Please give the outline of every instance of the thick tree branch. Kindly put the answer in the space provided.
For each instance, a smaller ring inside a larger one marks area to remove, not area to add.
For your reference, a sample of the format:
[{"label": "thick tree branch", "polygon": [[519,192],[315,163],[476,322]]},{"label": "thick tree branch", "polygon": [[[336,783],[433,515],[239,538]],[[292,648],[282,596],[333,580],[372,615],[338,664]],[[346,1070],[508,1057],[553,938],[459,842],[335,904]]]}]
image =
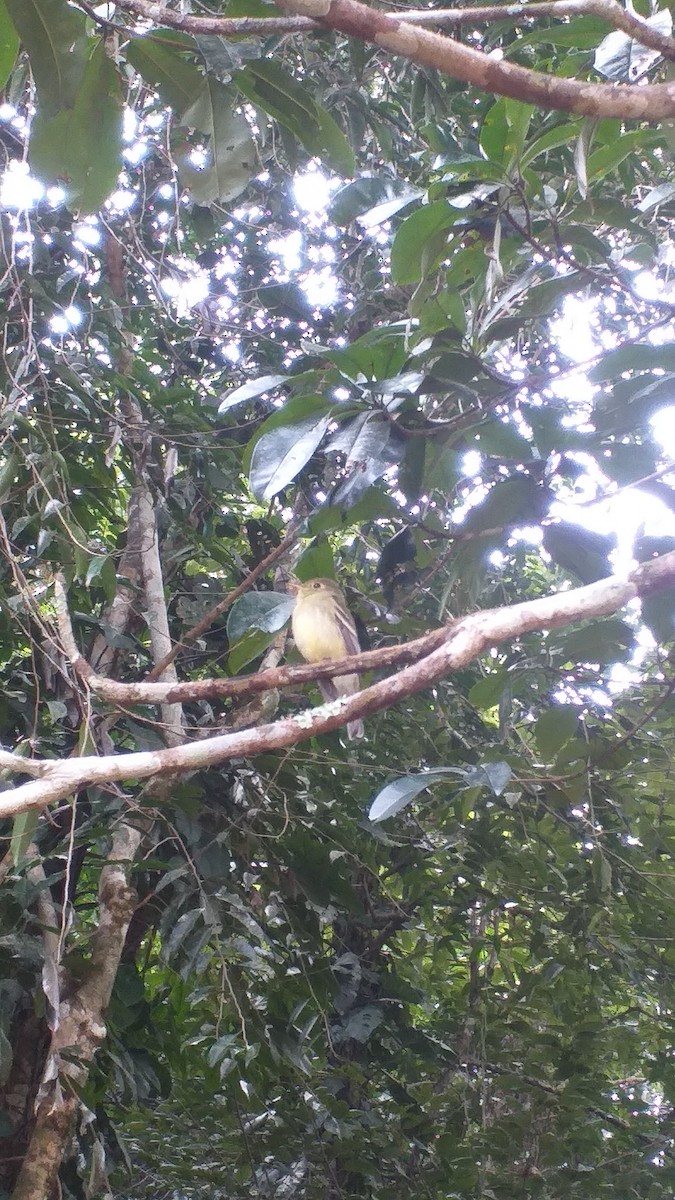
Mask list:
[{"label": "thick tree branch", "polygon": [[590,585],[509,607],[473,613],[446,629],[444,642],[426,657],[392,676],[353,695],[276,722],[159,751],[74,759],[49,763],[42,779],[29,782],[0,794],[0,817],[41,808],[53,801],[60,801],[82,786],[146,778],[218,765],[230,759],[279,749],[339,727],[350,721],[392,706],[464,666],[491,647],[505,640],[511,641],[527,633],[568,625],[576,621],[611,614],[633,599],[638,598],[675,583],[675,551],[634,569],[627,577],[611,577]]},{"label": "thick tree branch", "polygon": [[[615,29],[623,31],[640,44],[656,50],[669,60],[675,59],[675,39],[662,34],[623,7],[615,0],[534,0],[534,3],[496,4],[464,8],[428,9],[394,11],[384,14],[397,21],[404,19],[406,23],[421,27],[429,26],[446,27],[483,24],[508,19],[515,21],[522,18],[551,17],[558,19],[588,14],[600,17]],[[232,18],[202,16],[169,12],[154,0],[116,0],[117,6],[147,20],[191,34],[216,34],[224,37],[283,34],[316,31],[322,28],[321,21],[304,16],[265,18],[246,17]]]},{"label": "thick tree branch", "polygon": [[[591,116],[652,121],[675,115],[675,82],[641,86],[587,83],[532,71],[461,44],[445,36],[416,26],[409,17],[371,9],[357,0],[275,0],[281,9],[308,22],[304,27],[286,25],[280,33],[319,26],[332,28],[471,84],[484,91],[540,105],[545,108]],[[583,12],[597,14],[647,47],[655,49],[670,61],[675,61],[675,40],[662,34],[624,9],[616,0],[561,0],[560,5],[544,5],[549,16],[553,7],[561,17]],[[153,0],[117,0],[118,6],[148,20],[188,32],[229,36],[263,31],[250,24],[224,18],[179,16]],[[537,6],[504,6],[503,15],[528,13]],[[467,18],[474,19],[472,10],[466,9]],[[496,5],[484,11],[495,13]]]},{"label": "thick tree branch", "polygon": [[42,1200],[53,1195],[64,1148],[80,1105],[77,1088],[86,1080],[89,1064],[105,1035],[103,1017],[109,1002],[128,926],[135,904],[135,894],[127,883],[126,870],[135,857],[141,834],[124,823],[115,833],[108,861],[101,873],[99,888],[99,923],[92,940],[92,952],[87,974],[73,995],[61,1001],[60,1023],[52,1039],[48,1063],[44,1074],[35,1129],[12,1195],[13,1200]]},{"label": "thick tree branch", "polygon": [[[357,0],[275,0],[285,10],[319,19],[327,26],[400,55],[419,65],[431,67],[475,86],[481,90],[554,109],[591,116],[654,121],[675,114],[675,83],[643,86],[595,84],[570,80],[530,70],[472,49],[443,35],[412,26],[404,20],[369,8]],[[669,48],[667,57],[674,58],[673,49]]]},{"label": "thick tree branch", "polygon": [[[154,663],[165,663],[157,675],[172,683],[178,681],[172,658],[173,653],[166,606],[155,509],[150,491],[146,484],[134,489],[136,498],[135,519],[139,527],[135,535],[137,543],[141,549],[142,575],[146,609],[146,619],[149,630]],[[162,705],[162,715],[165,737],[169,745],[179,745],[182,733],[182,710],[179,703],[165,701]]]}]

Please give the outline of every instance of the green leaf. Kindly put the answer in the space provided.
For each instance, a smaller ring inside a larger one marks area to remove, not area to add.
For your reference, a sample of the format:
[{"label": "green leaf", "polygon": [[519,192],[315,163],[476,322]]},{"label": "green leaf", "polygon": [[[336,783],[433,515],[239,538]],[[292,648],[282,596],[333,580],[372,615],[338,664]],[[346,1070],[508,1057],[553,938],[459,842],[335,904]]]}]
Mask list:
[{"label": "green leaf", "polygon": [[547,44],[564,48],[595,49],[607,30],[607,22],[600,17],[590,16],[583,16],[564,25],[558,24],[540,28],[520,36],[515,41],[519,53],[524,47]]},{"label": "green leaf", "polygon": [[273,393],[282,385],[287,383],[289,376],[277,374],[275,375],[267,375],[259,377],[228,391],[223,398],[218,408],[218,413],[221,414],[242,403],[266,393]]},{"label": "green leaf", "polygon": [[612,171],[638,148],[643,154],[647,148],[648,141],[642,131],[625,132],[608,144],[589,155],[587,167],[588,179],[597,181],[603,178]]},{"label": "green leaf", "polygon": [[[633,84],[642,76],[661,58],[660,52],[643,45],[622,30],[612,30],[597,47],[594,57],[594,69],[615,83]],[[665,36],[672,36],[672,14],[665,8],[646,17],[645,24]]]},{"label": "green leaf", "polygon": [[276,635],[253,629],[236,643],[229,652],[227,663],[229,672],[233,675],[237,675],[241,671],[250,663],[259,658],[273,642]]},{"label": "green leaf", "polygon": [[209,207],[216,200],[227,202],[239,196],[247,186],[257,163],[255,148],[247,121],[241,113],[234,111],[234,95],[222,84],[207,75],[202,91],[194,103],[183,113],[182,124],[199,130],[209,137],[209,159],[203,168],[197,168],[191,161],[188,153],[182,154],[177,159],[183,184],[191,190],[195,203]]},{"label": "green leaf", "polygon": [[576,734],[579,717],[579,710],[576,706],[571,704],[565,705],[561,704],[545,711],[539,716],[534,726],[534,735],[538,750],[545,763],[552,762],[559,751],[569,739]]},{"label": "green leaf", "polygon": [[327,541],[321,540],[308,547],[302,554],[295,565],[294,573],[301,582],[314,578],[335,578],[335,566],[334,557],[330,545]]},{"label": "green leaf", "polygon": [[325,416],[312,416],[304,421],[274,429],[260,437],[253,450],[249,475],[250,486],[254,496],[262,502],[267,502],[291,482],[308,462],[324,437],[329,425],[329,418]]},{"label": "green leaf", "polygon": [[[256,164],[255,149],[246,118],[236,110],[235,91],[212,76],[204,74],[180,52],[168,47],[160,41],[161,32],[155,37],[132,39],[126,54],[146,83],[156,89],[163,101],[173,109],[177,123],[208,136],[210,161],[200,170],[191,160],[189,147],[177,156],[182,184],[190,189],[197,205],[208,206],[216,200],[227,201],[236,198],[246,187]],[[187,49],[195,44],[185,39]]]},{"label": "green leaf", "polygon": [[574,663],[597,663],[601,666],[628,661],[633,653],[635,644],[635,631],[625,622],[617,618],[611,618],[604,621],[596,621],[581,629],[557,635],[554,642],[557,653],[567,661]]},{"label": "green leaf", "polygon": [[424,250],[432,237],[450,227],[462,216],[462,209],[455,209],[444,199],[419,208],[402,222],[394,238],[391,255],[391,268],[393,281],[399,284],[416,283],[422,276],[424,269]]},{"label": "green leaf", "polygon": [[122,163],[122,100],[119,80],[115,66],[106,53],[103,42],[99,41],[86,67],[83,79],[72,108],[50,117],[41,108],[33,122],[29,148],[31,168],[40,179],[50,182],[60,180],[65,184],[68,207],[81,213],[92,213],[98,210],[116,186]]},{"label": "green leaf", "polygon": [[247,446],[243,460],[243,468],[245,472],[249,472],[254,451],[258,441],[274,430],[281,427],[299,423],[312,418],[316,421],[332,413],[334,406],[321,395],[313,393],[296,395],[288,399],[265,420]]},{"label": "green leaf", "polygon": [[480,141],[481,148],[488,160],[499,165],[506,175],[519,161],[529,126],[534,110],[533,106],[512,99],[500,98],[488,111],[482,127]]},{"label": "green leaf", "polygon": [[[220,81],[226,83],[230,81],[234,71],[242,67],[244,63],[260,57],[263,52],[263,43],[258,39],[245,39],[229,40],[222,36],[202,34],[196,36],[195,41],[209,71]],[[228,4],[228,16],[232,11],[232,6]]]},{"label": "green leaf", "polygon": [[85,14],[60,0],[5,0],[7,11],[29,57],[38,95],[40,113],[43,118],[48,118],[74,106],[90,56],[88,52]]},{"label": "green leaf", "polygon": [[500,796],[513,776],[513,770],[508,763],[501,761],[486,761],[467,769],[465,773],[464,786],[468,789],[479,787],[487,787],[496,796]]},{"label": "green leaf", "polygon": [[387,175],[374,175],[359,178],[338,189],[333,196],[328,210],[330,219],[337,225],[345,226],[357,219],[370,226],[390,219],[404,208],[421,199],[424,193],[418,189],[414,189],[406,182]]},{"label": "green leaf", "polygon": [[587,373],[589,381],[596,383],[610,380],[628,372],[640,372],[653,370],[675,372],[675,348],[672,344],[656,345],[638,344],[619,347],[606,353],[598,364],[591,368]]},{"label": "green leaf", "polygon": [[205,89],[205,77],[194,64],[188,62],[182,53],[165,45],[160,39],[162,35],[161,29],[157,35],[132,39],[127,48],[127,58],[150,87],[157,90],[163,102],[172,109],[176,120],[182,124],[184,114],[192,109],[199,114],[199,101]]},{"label": "green leaf", "polygon": [[650,190],[643,198],[637,206],[639,212],[646,213],[653,209],[665,204],[669,204],[675,197],[675,183],[669,182],[659,184]]},{"label": "green leaf", "polygon": [[25,860],[28,851],[39,822],[39,814],[37,810],[32,809],[14,816],[12,824],[12,830],[10,842],[10,853],[13,864],[17,866]]},{"label": "green leaf", "polygon": [[353,506],[376,480],[381,477],[388,468],[398,463],[405,444],[397,434],[391,422],[378,414],[373,415],[359,416],[330,441],[325,451],[340,450],[345,456],[343,472],[346,476],[330,494],[330,504],[344,508]]},{"label": "green leaf", "polygon": [[15,64],[19,48],[19,38],[15,27],[9,15],[7,8],[7,0],[0,0],[0,88],[4,88]]},{"label": "green leaf", "polygon": [[502,530],[517,523],[530,524],[538,522],[547,508],[548,500],[546,491],[531,476],[519,475],[497,484],[489,491],[484,501],[471,509],[464,525],[465,530],[475,533],[492,530]]},{"label": "green leaf", "polygon": [[472,686],[469,692],[469,702],[477,708],[488,710],[498,705],[506,688],[510,686],[511,674],[503,667],[502,669],[492,672]]},{"label": "green leaf", "polygon": [[556,311],[562,299],[569,294],[580,290],[584,283],[584,279],[581,272],[571,270],[568,274],[551,279],[529,288],[521,308],[521,314],[525,317],[539,317],[549,315]]},{"label": "green leaf", "polygon": [[606,577],[610,572],[608,557],[616,542],[615,536],[601,534],[578,525],[560,523],[546,526],[544,532],[543,541],[544,547],[554,561],[567,571],[577,576],[581,583],[589,584]]},{"label": "green leaf", "polygon": [[642,601],[642,616],[645,623],[652,633],[658,644],[665,645],[672,643],[675,638],[675,588],[667,588],[646,597]]},{"label": "green leaf", "polygon": [[232,607],[227,618],[227,634],[231,644],[237,642],[252,629],[268,633],[278,632],[287,623],[294,606],[294,598],[284,593],[268,592],[252,592],[244,594]]},{"label": "green leaf", "polygon": [[612,870],[611,865],[601,849],[598,847],[593,851],[592,858],[592,867],[593,879],[597,889],[601,896],[605,896],[611,892],[612,882]]},{"label": "green leaf", "polygon": [[338,1025],[334,1027],[333,1039],[337,1044],[346,1040],[354,1040],[364,1045],[384,1019],[384,1011],[372,1004],[351,1011],[347,1017]]},{"label": "green leaf", "polygon": [[313,98],[310,93],[277,63],[269,59],[251,64],[234,76],[235,83],[248,99],[286,127],[310,153],[323,160],[328,167],[340,174],[352,175],[355,168],[353,153],[344,135],[334,120]]},{"label": "green leaf", "polygon": [[523,170],[539,155],[562,146],[570,146],[578,138],[581,122],[571,122],[556,126],[535,139],[524,149],[520,163]]},{"label": "green leaf", "polygon": [[394,780],[383,788],[377,795],[371,804],[368,814],[368,820],[374,824],[389,818],[407,806],[420,793],[437,782],[441,782],[453,775],[464,776],[465,772],[462,768],[446,767],[426,771],[422,774],[405,776]]}]

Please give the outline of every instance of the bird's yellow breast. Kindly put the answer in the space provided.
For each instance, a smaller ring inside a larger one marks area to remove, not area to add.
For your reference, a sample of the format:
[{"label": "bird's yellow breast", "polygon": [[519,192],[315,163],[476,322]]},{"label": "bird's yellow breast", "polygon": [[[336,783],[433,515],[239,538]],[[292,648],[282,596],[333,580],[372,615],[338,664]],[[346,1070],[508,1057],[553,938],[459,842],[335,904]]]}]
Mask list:
[{"label": "bird's yellow breast", "polygon": [[294,640],[301,655],[307,662],[314,662],[324,659],[339,659],[345,657],[347,653],[344,641],[331,604],[326,612],[326,599],[317,595],[316,599],[311,595],[299,600],[293,612],[292,625]]}]

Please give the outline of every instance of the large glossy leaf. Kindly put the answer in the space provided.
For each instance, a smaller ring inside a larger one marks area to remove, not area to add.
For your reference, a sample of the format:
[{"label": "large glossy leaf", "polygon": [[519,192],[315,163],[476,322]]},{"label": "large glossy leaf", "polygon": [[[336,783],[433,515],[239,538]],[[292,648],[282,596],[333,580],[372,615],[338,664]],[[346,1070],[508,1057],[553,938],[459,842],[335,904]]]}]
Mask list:
[{"label": "large glossy leaf", "polygon": [[81,85],[72,108],[51,117],[41,108],[33,123],[30,145],[31,167],[38,177],[48,182],[59,181],[65,185],[69,207],[83,213],[95,213],[117,184],[122,162],[122,103],[121,90],[116,68],[106,52],[103,42],[99,42],[87,65]]},{"label": "large glossy leaf", "polygon": [[331,504],[345,508],[353,506],[373,483],[390,467],[398,462],[403,448],[401,440],[390,421],[379,415],[368,414],[364,417],[360,416],[340,430],[326,447],[326,451],[336,451],[346,456],[342,470],[346,477],[335,489],[330,498]]},{"label": "large glossy leaf", "polygon": [[464,527],[472,532],[478,532],[506,528],[514,524],[530,524],[538,522],[547,509],[548,499],[546,492],[531,476],[519,475],[495,485],[484,500],[470,511]]},{"label": "large glossy leaf", "polygon": [[502,97],[491,108],[487,114],[481,131],[480,144],[487,158],[502,168],[506,173],[519,161],[525,141],[533,112],[532,106]]},{"label": "large glossy leaf", "polygon": [[19,48],[19,38],[14,25],[8,13],[6,0],[0,0],[0,87],[4,87],[15,63]]},{"label": "large glossy leaf", "polygon": [[408,805],[423,791],[437,783],[454,776],[464,776],[464,769],[449,767],[429,770],[422,774],[406,776],[393,780],[380,791],[372,802],[367,816],[371,823],[378,823],[396,814]]},{"label": "large glossy leaf", "polygon": [[428,205],[423,206],[404,220],[396,233],[392,247],[391,269],[394,280],[400,284],[416,283],[423,275],[425,268],[425,248],[432,238],[449,228],[463,215],[461,209],[454,208],[444,199]]},{"label": "large glossy leaf", "polygon": [[626,623],[614,617],[605,621],[597,621],[583,628],[559,634],[551,640],[556,653],[573,663],[588,662],[598,663],[603,666],[629,660],[635,648],[636,632]]},{"label": "large glossy leaf", "polygon": [[513,773],[510,766],[503,762],[487,762],[467,769],[452,767],[444,767],[431,769],[419,774],[402,777],[392,781],[379,792],[371,804],[368,815],[369,821],[374,824],[387,819],[403,809],[425,789],[448,778],[460,776],[466,788],[487,787],[495,796],[502,793]]},{"label": "large glossy leaf", "polygon": [[247,186],[256,165],[256,152],[247,121],[241,113],[234,110],[235,99],[233,93],[216,80],[208,76],[199,97],[183,114],[183,123],[204,133],[209,139],[209,156],[205,166],[198,168],[192,164],[189,155],[182,155],[179,159],[182,181],[191,190],[195,203],[207,206],[217,200],[227,202],[239,196]]},{"label": "large glossy leaf", "polygon": [[556,755],[566,742],[576,734],[580,715],[580,710],[577,706],[560,704],[543,712],[535,723],[533,731],[538,750],[544,762],[552,762]]},{"label": "large glossy leaf", "polygon": [[589,584],[605,577],[610,573],[608,556],[615,545],[616,538],[612,535],[604,535],[580,526],[560,522],[546,527],[544,534],[544,547],[556,563],[577,577],[581,583]]},{"label": "large glossy leaf", "polygon": [[597,364],[588,371],[588,379],[595,383],[607,381],[627,372],[639,372],[653,370],[675,372],[675,346],[668,343],[660,345],[634,343],[608,351]]},{"label": "large glossy leaf", "polygon": [[534,139],[525,147],[521,157],[521,168],[523,169],[531,163],[541,154],[560,147],[572,144],[578,137],[581,122],[559,124]]},{"label": "large glossy leaf", "polygon": [[365,225],[371,226],[390,219],[411,204],[421,199],[424,193],[417,189],[412,189],[407,182],[388,175],[374,175],[357,179],[345,185],[334,194],[329,209],[331,219],[338,225],[347,225],[358,219]]},{"label": "large glossy leaf", "polygon": [[249,381],[227,392],[219,405],[218,410],[221,414],[236,406],[266,393],[272,393],[288,380],[288,375],[265,375]]},{"label": "large glossy leaf", "polygon": [[203,35],[196,35],[195,42],[208,68],[220,82],[226,83],[230,81],[235,70],[240,69],[245,62],[259,58],[264,50],[262,44],[259,40],[229,39],[215,35]]},{"label": "large glossy leaf", "polygon": [[645,143],[647,139],[634,136],[637,131],[624,133],[605,146],[593,152],[589,157],[587,167],[589,180],[598,180],[614,170],[639,146],[644,152],[646,148]]},{"label": "large glossy leaf", "polygon": [[62,110],[72,108],[75,103],[90,56],[87,45],[85,14],[60,0],[5,0],[7,10],[29,56],[42,113],[46,117],[53,117]]},{"label": "large glossy leaf", "polygon": [[189,147],[185,147],[177,158],[183,185],[191,190],[196,203],[207,206],[216,200],[227,201],[236,198],[247,185],[256,164],[255,149],[248,125],[243,115],[236,111],[235,92],[212,76],[206,76],[180,52],[169,47],[156,38],[138,38],[128,47],[128,57],[146,82],[155,88],[164,101],[173,108],[179,124],[203,133],[208,139],[208,160],[203,167],[197,167],[192,161]]},{"label": "large glossy leaf", "polygon": [[291,425],[284,425],[265,434],[256,442],[252,455],[249,476],[251,489],[256,498],[264,502],[268,501],[291,482],[308,462],[323,439],[328,428],[329,418],[325,416],[312,417]]},{"label": "large glossy leaf", "polygon": [[[181,122],[185,113],[193,108],[198,112],[198,102],[204,91],[205,85],[205,76],[177,50],[162,39],[162,30],[157,37],[134,38],[127,47],[127,58],[150,87],[156,89],[163,101],[173,109],[175,117]],[[170,41],[175,43],[175,35],[171,32]]]},{"label": "large glossy leaf", "polygon": [[538,317],[550,315],[557,309],[562,299],[567,295],[578,290],[583,286],[584,280],[580,272],[571,270],[569,273],[533,286],[528,290],[521,308],[522,315],[526,317]]},{"label": "large glossy leaf", "polygon": [[314,99],[311,94],[277,63],[269,60],[252,63],[234,76],[236,84],[246,97],[286,127],[310,153],[322,159],[328,167],[341,174],[350,175],[354,169],[354,158],[346,138],[333,118]]},{"label": "large glossy leaf", "polygon": [[[613,82],[634,83],[643,75],[661,58],[660,53],[641,44],[622,31],[615,30],[604,38],[595,52],[594,61],[595,69]],[[665,36],[672,36],[672,15],[668,9],[652,14],[645,19],[645,23]]]},{"label": "large glossy leaf", "polygon": [[261,591],[246,593],[233,605],[228,616],[227,625],[228,637],[231,643],[237,642],[253,628],[266,633],[277,633],[288,621],[294,605],[294,598],[284,593]]}]

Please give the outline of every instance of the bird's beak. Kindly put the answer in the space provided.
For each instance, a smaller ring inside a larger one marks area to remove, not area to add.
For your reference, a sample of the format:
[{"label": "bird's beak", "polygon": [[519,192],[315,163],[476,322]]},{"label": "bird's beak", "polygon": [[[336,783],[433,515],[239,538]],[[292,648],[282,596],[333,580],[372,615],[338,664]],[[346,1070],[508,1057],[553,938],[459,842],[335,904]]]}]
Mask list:
[{"label": "bird's beak", "polygon": [[287,592],[294,596],[297,596],[301,585],[300,581],[295,577],[289,577],[286,583],[286,588]]}]

